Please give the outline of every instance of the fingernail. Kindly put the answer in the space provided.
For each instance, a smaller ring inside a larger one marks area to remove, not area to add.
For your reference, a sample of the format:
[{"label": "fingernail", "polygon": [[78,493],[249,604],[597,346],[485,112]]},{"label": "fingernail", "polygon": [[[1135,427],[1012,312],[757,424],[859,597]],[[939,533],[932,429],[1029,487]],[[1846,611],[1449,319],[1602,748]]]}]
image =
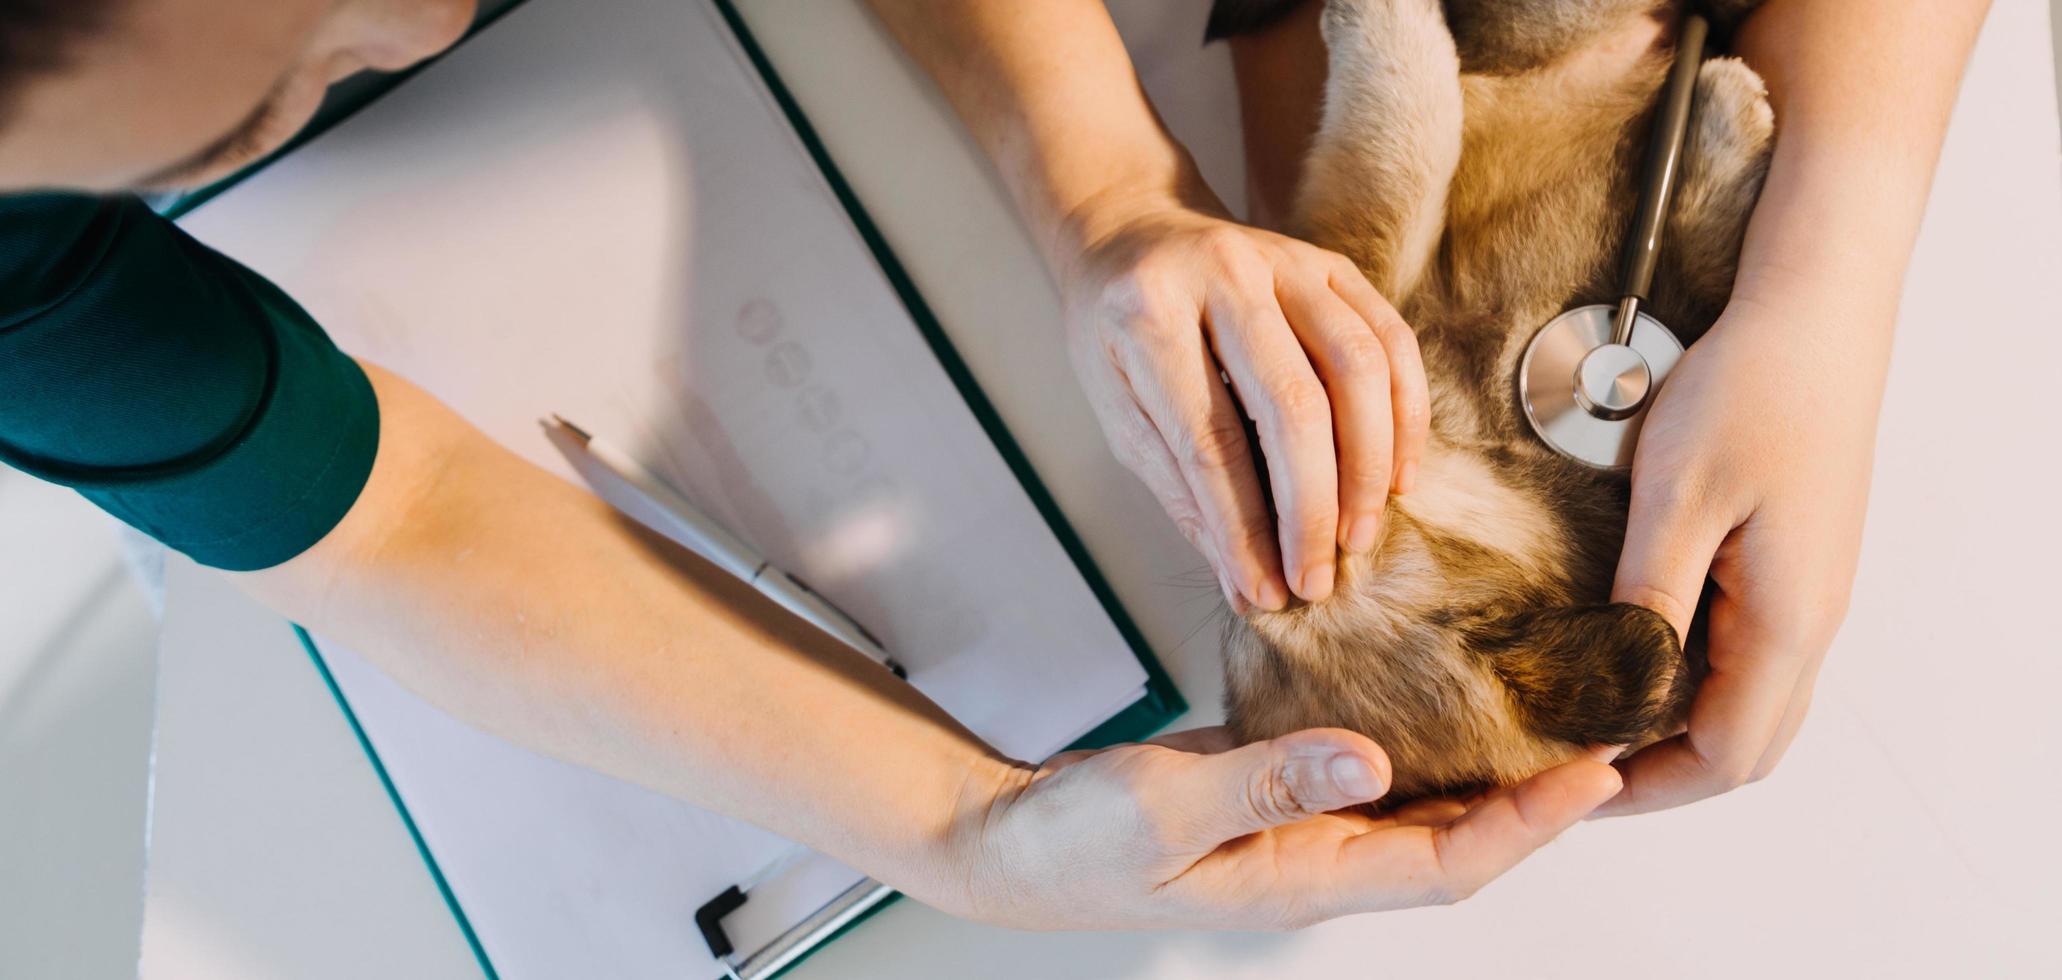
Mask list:
[{"label": "fingernail", "polygon": [[1373,549],[1380,528],[1380,517],[1375,515],[1364,515],[1351,520],[1346,548],[1350,554],[1364,554]]},{"label": "fingernail", "polygon": [[1371,800],[1381,795],[1382,789],[1378,778],[1371,765],[1357,755],[1342,753],[1332,757],[1327,764],[1327,771],[1334,786],[1342,797],[1358,801]]},{"label": "fingernail", "polygon": [[1271,577],[1261,579],[1254,591],[1253,600],[1254,604],[1269,611],[1278,611],[1286,607],[1287,599],[1282,586]]},{"label": "fingernail", "polygon": [[1418,466],[1416,460],[1405,462],[1400,468],[1397,475],[1395,492],[1399,495],[1409,494],[1415,488]]},{"label": "fingernail", "polygon": [[1596,761],[1603,764],[1610,764],[1622,754],[1627,747],[1623,745],[1599,745],[1591,748],[1590,755]]},{"label": "fingernail", "polygon": [[1302,578],[1302,586],[1298,593],[1307,601],[1318,601],[1329,595],[1333,588],[1335,572],[1332,562],[1325,562],[1306,569]]}]

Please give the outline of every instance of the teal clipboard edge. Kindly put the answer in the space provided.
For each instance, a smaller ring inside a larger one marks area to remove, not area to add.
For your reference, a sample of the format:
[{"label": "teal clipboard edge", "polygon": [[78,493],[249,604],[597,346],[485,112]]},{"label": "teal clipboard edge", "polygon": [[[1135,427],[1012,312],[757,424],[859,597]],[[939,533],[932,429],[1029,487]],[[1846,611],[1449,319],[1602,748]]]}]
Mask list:
[{"label": "teal clipboard edge", "polygon": [[413,817],[345,695],[336,681],[318,646],[306,630],[295,623],[292,629],[340,711],[398,815],[441,896],[485,976],[491,980],[499,980],[499,975],[450,885],[422,835]]},{"label": "teal clipboard edge", "polygon": [[[1145,693],[1140,699],[1072,743],[1071,748],[1095,748],[1148,738],[1185,712],[1188,705],[1042,481],[874,222],[752,33],[733,0],[710,0],[788,121],[961,396],[1146,673]],[[296,624],[295,632],[355,735],[486,977],[494,980],[499,976],[398,790],[311,637]],[[434,63],[434,59],[363,88],[358,97],[334,107],[273,154],[214,184],[159,204],[160,212],[174,221],[331,129]],[[863,913],[772,976],[781,977],[901,897],[898,893]],[[461,45],[528,0],[515,0],[476,23]]]},{"label": "teal clipboard edge", "polygon": [[1145,738],[1176,718],[1188,707],[1078,536],[1050,494],[899,261],[749,29],[733,0],[711,0],[837,197],[952,382],[1147,673],[1146,697],[1083,736],[1072,748],[1091,748]]},{"label": "teal clipboard edge", "polygon": [[[914,284],[757,41],[732,0],[711,0],[836,196],[952,382],[1148,675],[1144,697],[1072,743],[1071,748],[1092,748],[1145,739],[1185,712],[1188,706],[1070,524]],[[901,898],[898,892],[822,940],[773,976],[782,976]]]}]

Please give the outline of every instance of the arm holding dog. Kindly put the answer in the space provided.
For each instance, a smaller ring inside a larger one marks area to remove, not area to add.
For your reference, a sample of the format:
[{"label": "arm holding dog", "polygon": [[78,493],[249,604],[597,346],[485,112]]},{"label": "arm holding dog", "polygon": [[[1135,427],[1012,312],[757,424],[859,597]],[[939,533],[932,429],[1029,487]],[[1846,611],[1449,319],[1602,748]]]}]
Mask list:
[{"label": "arm holding dog", "polygon": [[1614,772],[1595,762],[1574,763],[1468,807],[1450,803],[1376,821],[1326,812],[1376,800],[1390,785],[1387,756],[1363,735],[1316,730],[1232,749],[1220,732],[1181,733],[1155,743],[1064,755],[1036,767],[1000,756],[911,687],[706,562],[621,520],[601,502],[506,451],[409,382],[367,365],[382,421],[374,470],[345,519],[310,549],[279,565],[236,578],[272,608],[357,651],[421,696],[466,722],[530,748],[754,823],[821,850],[952,914],[1026,928],[1281,927],[1347,913],[1451,900],[1471,892],[1588,812],[1619,785]]},{"label": "arm holding dog", "polygon": [[1629,531],[1612,598],[1651,606],[1685,633],[1708,576],[1715,586],[1708,613],[1710,666],[1683,735],[1626,761],[1627,790],[1602,812],[1631,813],[1679,805],[1762,778],[1777,764],[1803,721],[1821,661],[1844,616],[1858,558],[1878,416],[1901,289],[1959,80],[1988,4],[1983,0],[1919,6],[1851,0],[1770,0],[1741,25],[1735,50],[1767,81],[1779,131],[1769,173],[1747,229],[1734,294],[1722,318],[1679,364],[1648,418],[1635,462]]}]

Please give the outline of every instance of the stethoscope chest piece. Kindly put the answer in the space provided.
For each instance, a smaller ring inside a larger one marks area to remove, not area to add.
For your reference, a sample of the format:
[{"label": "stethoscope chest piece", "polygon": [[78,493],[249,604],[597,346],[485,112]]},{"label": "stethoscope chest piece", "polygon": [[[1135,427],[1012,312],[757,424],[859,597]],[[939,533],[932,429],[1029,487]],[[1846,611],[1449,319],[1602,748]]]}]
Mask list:
[{"label": "stethoscope chest piece", "polygon": [[1556,453],[1603,470],[1629,468],[1645,417],[1664,380],[1683,354],[1683,346],[1664,325],[1639,310],[1649,294],[1680,166],[1687,150],[1691,106],[1708,31],[1705,19],[1694,13],[1684,17],[1675,56],[1651,127],[1639,197],[1623,252],[1618,306],[1592,305],[1569,310],[1549,322],[1530,341],[1519,368],[1518,388],[1522,409],[1533,429]]},{"label": "stethoscope chest piece", "polygon": [[1519,394],[1523,412],[1536,433],[1557,452],[1591,466],[1610,469],[1628,468],[1653,395],[1683,354],[1683,347],[1664,325],[1643,313],[1638,314],[1627,344],[1613,342],[1616,307],[1599,304],[1569,310],[1548,323],[1531,339],[1519,367]]}]

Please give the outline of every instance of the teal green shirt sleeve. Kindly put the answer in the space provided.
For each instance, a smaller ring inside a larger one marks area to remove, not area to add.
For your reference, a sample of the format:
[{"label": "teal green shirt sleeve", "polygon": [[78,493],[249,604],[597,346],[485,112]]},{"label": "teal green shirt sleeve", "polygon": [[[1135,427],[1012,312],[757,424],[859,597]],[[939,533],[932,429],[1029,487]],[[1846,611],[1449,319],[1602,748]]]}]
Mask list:
[{"label": "teal green shirt sleeve", "polygon": [[204,564],[237,571],[270,567],[301,553],[332,529],[355,502],[371,470],[380,423],[375,395],[358,364],[338,350],[308,314],[264,278],[198,242],[135,199],[42,194],[0,199],[0,462],[73,488],[116,517]]}]

